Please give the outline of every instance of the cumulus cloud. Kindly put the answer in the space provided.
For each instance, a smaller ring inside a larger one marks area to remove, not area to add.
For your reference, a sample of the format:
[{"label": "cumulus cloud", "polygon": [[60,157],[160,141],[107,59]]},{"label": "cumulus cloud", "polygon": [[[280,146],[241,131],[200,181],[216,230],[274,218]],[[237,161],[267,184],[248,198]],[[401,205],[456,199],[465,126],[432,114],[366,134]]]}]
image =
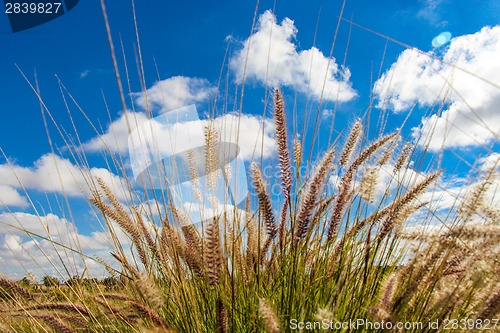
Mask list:
[{"label": "cumulus cloud", "polygon": [[114,153],[124,154],[128,152],[128,138],[131,132],[139,126],[149,120],[146,114],[142,112],[125,112],[117,119],[110,124],[104,133],[92,139],[88,142],[83,144],[83,149],[90,152],[107,151]]},{"label": "cumulus cloud", "polygon": [[[427,209],[435,213],[437,218],[435,222],[441,224],[448,219],[446,216],[450,211],[456,209],[470,194],[472,190],[484,180],[480,176],[476,179],[468,179],[451,174],[448,175],[445,173],[418,198],[418,203],[427,203]],[[397,189],[402,187],[408,190],[424,180],[428,174],[414,169],[410,166],[395,172],[393,164],[384,164],[380,169],[377,175],[377,185],[374,192],[377,201],[385,195],[388,189],[391,194]],[[485,157],[478,159],[477,171],[483,176],[489,175],[489,182],[483,198],[485,204],[495,207],[500,207],[500,177],[495,173],[488,175],[494,170],[500,171],[500,154],[493,153]]]},{"label": "cumulus cloud", "polygon": [[[89,151],[95,151],[108,150],[115,153],[128,154],[128,147],[129,127],[131,132],[139,126],[148,130],[147,133],[141,132],[143,140],[147,141],[163,154],[167,154],[173,149],[178,151],[190,148],[189,142],[198,141],[203,141],[204,131],[193,131],[193,128],[198,129],[208,125],[209,120],[201,120],[177,123],[173,126],[169,126],[154,119],[149,120],[145,114],[128,112],[110,124],[105,133],[99,137],[93,139],[83,146]],[[240,147],[240,153],[242,158],[247,161],[260,156],[269,157],[275,152],[274,129],[274,122],[270,119],[262,120],[261,116],[226,114],[214,119],[214,124],[220,133],[221,141],[232,142],[237,142]],[[175,148],[168,144],[161,145],[157,142],[171,142],[171,136],[175,136]],[[184,144],[185,149],[181,149]]]},{"label": "cumulus cloud", "polygon": [[163,113],[177,108],[192,104],[206,101],[215,94],[216,88],[211,85],[208,81],[204,79],[179,76],[175,76],[157,82],[145,92],[134,93],[135,103],[144,110],[148,109],[159,113]]},{"label": "cumulus cloud", "polygon": [[92,139],[83,145],[84,149],[88,151],[99,151],[106,150],[111,152],[123,154],[128,152],[128,138],[130,133],[139,126],[149,121],[146,110],[155,114],[160,114],[193,104],[204,102],[214,96],[216,89],[208,81],[204,79],[179,76],[175,76],[157,82],[151,87],[144,92],[133,93],[134,101],[136,105],[141,111],[137,112],[126,111],[116,120],[109,125],[105,133]]},{"label": "cumulus cloud", "polygon": [[273,120],[269,119],[263,119],[259,117],[250,115],[243,115],[239,116],[234,114],[227,114],[215,119],[215,124],[221,134],[221,140],[228,142],[237,142],[240,147],[240,154],[243,159],[249,161],[260,157],[267,158],[272,156],[276,151],[274,136],[275,128]]},{"label": "cumulus cloud", "polygon": [[[130,237],[126,235],[115,221],[109,221],[115,237],[112,237],[108,229],[92,232],[88,234],[81,233],[74,224],[65,218],[49,213],[45,215],[38,215],[22,212],[0,213],[0,265],[3,274],[13,279],[19,279],[31,272],[39,279],[45,275],[57,276],[61,281],[75,275],[85,273],[90,276],[99,278],[110,275],[102,264],[93,259],[97,257],[103,260],[116,270],[120,271],[120,265],[110,254],[115,250],[113,240],[117,239],[130,261],[134,251]],[[150,232],[154,232],[153,227],[154,219],[149,214],[150,209],[145,209],[141,214]],[[154,201],[148,204],[155,205]],[[69,270],[69,275],[65,269]]]},{"label": "cumulus cloud", "polygon": [[[82,145],[87,152],[107,151],[124,155],[129,152],[129,136],[139,127],[149,129],[148,133],[141,133],[148,142],[166,154],[169,149],[182,150],[183,145],[187,146],[190,141],[203,141],[204,133],[201,129],[208,124],[208,120],[190,119],[186,121],[176,121],[174,126],[169,126],[159,121],[160,117],[174,115],[168,111],[176,111],[191,104],[205,101],[215,93],[215,88],[207,81],[203,79],[176,76],[156,83],[144,93],[134,93],[135,103],[141,111],[135,112],[126,111],[110,124],[104,133]],[[214,122],[221,136],[221,141],[239,143],[241,156],[245,160],[250,160],[255,157],[269,157],[274,153],[275,145],[273,136],[274,125],[272,120],[250,115],[227,114],[216,118]],[[171,147],[167,144],[158,145],[157,142],[170,142],[174,131],[176,139],[175,147]],[[149,118],[146,113],[146,96],[150,111],[161,116]]]},{"label": "cumulus cloud", "polygon": [[[471,218],[469,222],[476,223],[483,223],[490,212],[498,211],[498,207],[500,207],[500,178],[498,174],[500,166],[499,160],[500,154],[493,153],[488,156],[478,159],[477,171],[479,172],[478,176],[471,179],[452,175],[443,175],[442,179],[434,186],[428,189],[420,198],[421,201],[430,203],[426,206],[432,213],[432,216],[423,216],[422,220],[416,219],[408,229],[408,231],[417,230],[421,228],[422,221],[426,221],[430,228],[429,230],[438,230],[444,226],[446,230],[452,224],[458,222],[453,218],[455,213],[460,211],[460,207],[469,205],[468,201],[472,199],[475,203],[476,207],[476,212]],[[482,189],[479,194],[478,189]]]},{"label": "cumulus cloud", "polygon": [[[476,203],[476,210],[469,220],[475,223],[483,223],[492,219],[499,212],[500,202],[500,179],[498,171],[500,171],[499,154],[493,153],[486,157],[478,159],[479,163],[476,169],[479,173],[477,177],[471,178],[460,177],[453,174],[443,173],[439,179],[428,187],[415,201],[415,205],[426,204],[409,218],[404,227],[406,233],[424,229],[437,230],[444,227],[446,229],[457,223],[456,214],[460,214],[461,208],[470,206],[470,199]],[[401,195],[413,188],[427,177],[428,173],[416,170],[411,165],[395,172],[393,163],[389,163],[378,167],[376,177],[376,186],[373,192],[373,201],[372,206],[375,210],[382,203],[383,207],[394,199],[396,194]],[[330,185],[335,191],[340,186],[340,179],[338,175],[330,176]],[[355,191],[360,194],[362,187],[359,176],[354,185]],[[496,168],[496,172],[490,173]]]},{"label": "cumulus cloud", "polygon": [[89,196],[89,182],[92,182],[91,177],[100,177],[109,187],[114,189],[118,198],[123,199],[127,198],[126,193],[125,182],[118,176],[106,169],[100,168],[92,168],[88,170],[73,164],[69,160],[51,153],[44,155],[37,160],[32,167],[26,167],[8,163],[0,164],[0,186],[7,191],[0,194],[0,199],[5,205],[26,206],[27,202],[25,198],[18,193],[16,189],[35,190],[50,193],[62,193],[68,196],[75,197]]},{"label": "cumulus cloud", "polygon": [[5,185],[0,185],[0,204],[6,206],[10,206],[25,207],[29,206],[27,199],[19,193],[16,189],[11,186]]},{"label": "cumulus cloud", "polygon": [[442,113],[423,118],[421,126],[414,129],[414,137],[422,137],[419,143],[434,151],[443,148],[483,145],[500,137],[500,114],[497,109],[500,104],[500,64],[497,59],[500,59],[500,26],[485,27],[475,34],[461,36],[453,39],[441,57],[431,52],[427,54],[415,49],[405,50],[391,67],[374,85],[374,93],[378,96],[380,108],[389,108],[396,112],[401,112],[409,109],[416,105],[423,107],[444,103],[445,107]]},{"label": "cumulus cloud", "polygon": [[105,244],[99,239],[91,239],[87,236],[79,235],[76,230],[76,227],[67,220],[51,213],[44,216],[39,216],[23,212],[16,212],[12,213],[0,213],[0,233],[12,235],[26,236],[25,230],[33,234],[40,235],[45,235],[50,234],[51,240],[70,247],[76,248],[77,244],[83,248],[88,249],[102,249]]},{"label": "cumulus cloud", "polygon": [[[22,212],[0,213],[0,264],[3,273],[12,278],[19,278],[26,275],[28,270],[34,272],[38,278],[44,275],[58,276],[68,279],[64,274],[63,264],[75,274],[84,272],[86,266],[92,265],[93,268],[90,273],[95,276],[101,276],[106,272],[102,265],[93,264],[91,260],[83,258],[79,253],[97,253],[106,257],[111,248],[109,240],[100,232],[93,233],[89,236],[78,233],[76,227],[66,219],[50,213],[43,216],[39,216]],[[66,249],[60,245],[73,249],[77,252]],[[36,237],[37,234],[48,239]]]},{"label": "cumulus cloud", "polygon": [[481,167],[481,170],[486,171],[492,171],[497,170],[495,171],[500,172],[500,153],[492,153],[485,157],[479,159],[479,163]]},{"label": "cumulus cloud", "polygon": [[350,72],[348,68],[340,68],[335,59],[326,57],[316,46],[306,50],[298,51],[294,42],[297,32],[294,22],[286,17],[279,25],[272,11],[266,11],[260,17],[256,26],[256,30],[250,38],[243,42],[243,47],[230,60],[230,65],[236,75],[237,80],[241,81],[245,74],[247,78],[271,85],[282,85],[292,87],[297,90],[304,93],[308,92],[318,99],[322,94],[324,99],[343,102],[348,101],[355,97],[356,93],[349,82]]},{"label": "cumulus cloud", "polygon": [[[43,276],[47,275],[56,277],[61,281],[65,281],[70,277],[66,271],[67,268],[70,276],[85,274],[94,277],[101,278],[109,275],[104,266],[91,258],[85,257],[79,254],[53,245],[50,241],[24,238],[18,235],[4,234],[0,236],[0,264],[2,267],[2,274],[11,279],[20,279],[25,276],[32,274],[40,281]],[[92,253],[104,259],[116,269],[118,268],[116,261],[110,256],[110,248]]]}]

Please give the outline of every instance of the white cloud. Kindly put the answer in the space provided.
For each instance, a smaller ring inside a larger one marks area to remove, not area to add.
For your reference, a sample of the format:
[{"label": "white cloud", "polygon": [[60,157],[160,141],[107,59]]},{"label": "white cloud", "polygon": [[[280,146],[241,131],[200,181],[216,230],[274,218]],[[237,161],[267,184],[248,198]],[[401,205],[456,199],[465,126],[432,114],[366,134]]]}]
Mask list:
[{"label": "white cloud", "polygon": [[323,93],[323,99],[342,102],[352,100],[356,95],[349,82],[350,72],[348,68],[340,68],[335,59],[326,57],[321,51],[314,47],[306,50],[298,51],[293,41],[297,34],[297,30],[292,20],[285,18],[280,25],[271,11],[266,11],[260,16],[254,33],[250,38],[243,42],[244,46],[230,60],[230,66],[235,72],[237,80],[241,81],[245,73],[247,78],[271,85],[282,85],[292,87],[303,93],[309,92],[318,99]]},{"label": "white cloud", "polygon": [[419,143],[428,147],[432,150],[438,150],[442,148],[482,145],[500,137],[500,114],[497,109],[500,104],[500,36],[500,26],[486,27],[474,34],[461,36],[453,39],[444,53],[440,61],[434,53],[425,54],[415,49],[405,50],[391,67],[374,85],[374,93],[378,96],[379,102],[378,107],[389,108],[396,112],[401,112],[409,109],[415,105],[426,107],[444,102],[446,107],[442,113],[423,118],[421,128],[414,128],[414,137],[422,137]]},{"label": "white cloud", "polygon": [[[142,113],[128,113],[124,114],[108,126],[107,132],[83,145],[89,151],[108,150],[115,153],[128,154],[128,144],[129,128],[133,130],[149,121],[150,125],[141,127],[147,129],[149,133],[142,133],[142,139],[149,142],[164,154],[172,150],[181,151],[189,148],[189,142],[202,142],[205,133],[191,130],[195,128],[202,128],[208,124],[208,120],[199,120],[194,122],[176,123],[173,128],[159,122],[154,119],[148,120],[146,115]],[[239,143],[241,156],[245,161],[262,156],[269,157],[275,152],[274,129],[274,122],[270,119],[262,120],[259,116],[243,115],[228,114],[215,118],[214,123],[220,134],[222,141]],[[157,142],[171,142],[172,132],[175,132],[175,148],[167,144],[159,146]],[[186,148],[182,149],[183,144]]]},{"label": "white cloud", "polygon": [[146,95],[142,92],[134,93],[135,103],[146,111],[148,103],[149,109],[162,113],[192,104],[206,101],[215,94],[216,88],[211,85],[207,80],[198,78],[193,78],[181,76],[176,76],[156,82],[153,86],[146,90]]},{"label": "white cloud", "polygon": [[249,161],[261,157],[266,158],[270,157],[275,153],[276,149],[274,137],[275,126],[273,121],[269,119],[262,120],[259,116],[245,115],[238,116],[234,114],[227,114],[215,119],[215,124],[221,134],[221,140],[227,142],[237,142],[240,147],[241,156],[244,160]]},{"label": "white cloud", "polygon": [[[106,238],[104,233],[96,232],[88,236],[80,234],[73,225],[67,220],[50,213],[44,216],[39,216],[22,212],[0,213],[0,264],[3,273],[12,278],[19,278],[26,275],[28,270],[34,272],[39,278],[44,275],[56,276],[67,280],[63,263],[74,274],[83,273],[86,265],[92,265],[92,269],[89,273],[100,278],[106,270],[100,265],[92,264],[92,260],[85,259],[78,253],[96,253],[109,259],[108,254],[111,249],[110,242]],[[71,251],[57,244],[57,243],[75,250]],[[36,237],[36,235],[51,239],[53,241]],[[27,233],[31,233],[31,238]]]},{"label": "white cloud", "polygon": [[492,153],[486,157],[482,158],[478,161],[481,166],[481,170],[486,171],[491,171],[495,170],[500,171],[500,153]]},{"label": "white cloud", "polygon": [[203,102],[214,96],[216,89],[205,79],[175,76],[157,82],[145,92],[132,93],[135,103],[141,111],[139,112],[124,112],[120,118],[112,122],[107,128],[106,133],[94,138],[83,145],[84,149],[88,151],[96,151],[109,150],[107,151],[123,154],[128,152],[128,138],[130,133],[136,128],[149,120],[145,110],[160,114],[193,104]]},{"label": "white cloud", "polygon": [[[144,140],[151,139],[154,146],[158,146],[157,142],[170,142],[174,130],[176,138],[175,147],[170,147],[167,143],[158,148],[164,153],[169,153],[162,150],[172,150],[181,151],[183,146],[187,147],[189,142],[196,142],[203,141],[204,133],[198,130],[208,124],[208,120],[201,120],[185,122],[176,122],[174,128],[167,126],[154,118],[149,119],[146,113],[146,99],[143,93],[134,93],[135,102],[141,110],[137,112],[125,112],[117,119],[111,123],[103,134],[92,139],[82,146],[88,152],[107,151],[124,155],[129,152],[129,136],[137,127],[150,129],[148,133],[142,133]],[[273,136],[274,126],[272,120],[250,115],[243,115],[227,114],[214,119],[215,124],[221,134],[222,141],[231,142],[238,142],[242,158],[246,160],[261,156],[268,157],[274,153],[275,145]],[[215,93],[215,88],[210,85],[208,81],[201,79],[177,76],[155,83],[151,88],[147,89],[147,101],[152,112],[163,114],[167,114],[175,109],[187,106],[193,103],[205,101]]]},{"label": "white cloud", "polygon": [[[437,215],[442,222],[447,220],[446,215],[452,210],[456,209],[468,196],[472,189],[482,181],[481,176],[476,179],[469,179],[458,177],[452,174],[449,175],[443,174],[437,182],[427,188],[426,192],[421,195],[418,199],[417,203],[428,203],[425,207]],[[378,175],[375,195],[379,200],[389,187],[390,192],[394,192],[398,188],[402,187],[408,190],[424,180],[427,174],[416,170],[410,167],[406,168],[402,168],[399,172],[394,173],[394,167],[391,163],[382,166]],[[500,207],[500,178],[493,174],[490,178],[490,183],[484,194],[484,202],[493,207]],[[492,153],[486,157],[478,160],[477,170],[483,173],[490,172],[492,167],[500,168],[500,154]]]},{"label": "white cloud", "polygon": [[16,189],[10,186],[6,185],[0,185],[0,205],[9,206],[26,207],[29,205],[27,199],[20,194]]},{"label": "white cloud", "polygon": [[[469,220],[475,223],[489,221],[500,206],[500,178],[497,173],[488,174],[498,161],[499,154],[495,153],[480,159],[476,171],[480,172],[478,177],[470,178],[459,177],[453,174],[442,174],[439,180],[428,186],[424,192],[415,199],[415,205],[426,204],[423,208],[419,210],[406,221],[405,232],[411,232],[425,228],[432,230],[444,227],[445,230],[459,221],[456,217],[464,203],[467,208],[467,200],[477,199],[478,188],[483,188],[480,199],[476,206],[477,210]],[[373,208],[378,207],[383,199],[382,207],[394,200],[396,192],[399,196],[415,187],[429,175],[411,167],[405,168],[395,173],[393,164],[386,164],[378,169],[375,191],[373,191],[374,197]],[[329,180],[335,191],[340,184],[340,177],[334,174]],[[354,185],[355,190],[360,193],[361,185],[358,177]],[[487,185],[484,187],[484,179],[489,175]],[[498,172],[500,166],[496,164]]]},{"label": "white cloud", "polygon": [[[115,190],[117,197],[123,200],[127,198],[127,193],[125,183],[123,179],[106,169],[100,168],[92,168],[88,170],[73,164],[69,160],[50,153],[39,158],[32,167],[25,167],[13,164],[0,164],[0,187],[7,190],[0,195],[0,199],[5,205],[26,206],[27,202],[15,189],[19,189],[24,187],[27,191],[34,190],[51,193],[62,193],[68,196],[75,197],[89,196],[89,185],[92,180],[91,177],[101,177],[109,187]],[[16,191],[17,195],[12,191]]]},{"label": "white cloud", "polygon": [[[421,202],[429,202],[427,207],[432,213],[432,217],[425,217],[422,221],[441,227],[445,225],[456,223],[454,216],[459,207],[471,199],[477,199],[478,187],[483,188],[480,199],[477,203],[477,216],[473,216],[471,220],[475,223],[482,222],[486,215],[485,211],[489,209],[496,210],[500,205],[500,178],[498,175],[499,161],[498,159],[500,155],[495,152],[486,157],[479,159],[477,169],[479,176],[471,179],[459,177],[451,175],[447,178],[443,177],[435,186],[430,188],[420,198]],[[497,173],[489,174],[496,165]],[[485,178],[482,177],[487,177],[488,181],[486,187],[483,182]],[[412,224],[422,224],[422,222],[417,221]]]},{"label": "white cloud", "polygon": [[148,121],[146,114],[141,112],[126,112],[109,125],[105,133],[92,139],[88,143],[83,144],[83,148],[87,151],[93,152],[102,151],[108,151],[114,153],[124,154],[128,152],[128,139],[130,132],[131,132],[140,125]]},{"label": "white cloud", "polygon": [[[45,235],[50,234],[50,237],[56,242],[69,246],[75,247],[75,242],[77,240],[74,226],[65,219],[50,213],[45,216],[39,216],[23,212],[15,212],[13,213],[0,213],[0,233],[12,235],[27,236],[25,230],[37,235]],[[98,243],[89,243],[86,247],[99,249]]]},{"label": "white cloud", "polygon": [[77,177],[79,178],[81,171],[67,160],[52,154],[46,154],[36,161],[33,167],[26,167],[4,164],[0,165],[0,183],[15,187],[20,187],[19,181],[25,188],[29,188],[51,192],[60,192],[64,190],[68,195],[76,196],[82,192]]},{"label": "white cloud", "polygon": [[334,115],[335,114],[334,110],[330,109],[324,109],[322,113],[322,118],[325,119],[332,118]]}]

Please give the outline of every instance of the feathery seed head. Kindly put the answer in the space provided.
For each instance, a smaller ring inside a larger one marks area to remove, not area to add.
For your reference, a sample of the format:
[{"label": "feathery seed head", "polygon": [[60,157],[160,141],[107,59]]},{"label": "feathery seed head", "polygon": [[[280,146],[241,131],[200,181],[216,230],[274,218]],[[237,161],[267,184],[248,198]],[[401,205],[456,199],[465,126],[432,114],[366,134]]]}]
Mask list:
[{"label": "feathery seed head", "polygon": [[273,214],[271,201],[266,191],[265,184],[260,170],[256,163],[252,161],[251,168],[253,177],[253,181],[257,191],[259,202],[259,206],[260,210],[263,215],[266,226],[267,232],[270,237],[274,237],[277,233],[277,229],[275,219]]},{"label": "feathery seed head", "polygon": [[263,298],[259,298],[259,312],[263,322],[265,328],[268,333],[277,333],[281,332],[281,329],[278,317],[268,302]]},{"label": "feathery seed head", "polygon": [[362,125],[359,120],[354,123],[351,129],[349,136],[342,151],[339,162],[340,165],[343,166],[347,165],[352,155],[358,144],[361,137],[362,131]]}]

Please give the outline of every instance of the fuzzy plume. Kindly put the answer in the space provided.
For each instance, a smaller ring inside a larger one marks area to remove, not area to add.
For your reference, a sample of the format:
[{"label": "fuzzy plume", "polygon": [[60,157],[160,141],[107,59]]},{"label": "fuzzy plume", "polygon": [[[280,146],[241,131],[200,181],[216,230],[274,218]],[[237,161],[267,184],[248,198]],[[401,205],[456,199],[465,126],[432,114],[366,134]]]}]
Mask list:
[{"label": "fuzzy plume", "polygon": [[32,297],[31,296],[28,291],[18,284],[8,279],[4,278],[0,278],[0,295],[2,298],[8,295],[12,297],[12,296],[17,295],[25,299],[29,299]]},{"label": "fuzzy plume", "polygon": [[299,168],[301,163],[302,157],[302,145],[300,140],[296,138],[295,138],[293,142],[293,148],[295,163],[297,168]]},{"label": "fuzzy plume", "polygon": [[196,162],[195,158],[195,154],[192,148],[187,151],[187,156],[189,168],[190,179],[194,187],[195,186],[199,186],[200,182],[199,181],[199,176]]},{"label": "fuzzy plume", "polygon": [[296,237],[301,238],[307,233],[312,215],[316,202],[331,168],[334,156],[334,151],[330,149],[325,155],[316,168],[304,196],[296,222],[297,227],[296,232]]},{"label": "fuzzy plume", "polygon": [[360,140],[362,132],[362,125],[360,121],[356,121],[352,127],[348,138],[342,151],[339,162],[340,166],[344,166],[347,165]]},{"label": "fuzzy plume", "polygon": [[283,99],[279,89],[275,89],[275,110],[274,117],[276,128],[276,141],[278,149],[279,166],[281,175],[283,194],[285,201],[288,201],[290,197],[290,193],[292,185],[292,177],[291,164],[288,147],[288,142],[286,124],[285,112]]},{"label": "fuzzy plume", "polygon": [[360,191],[360,197],[370,203],[374,203],[374,198],[378,177],[379,168],[375,166],[370,166],[366,168],[366,169],[361,180]]},{"label": "fuzzy plume", "polygon": [[458,208],[458,212],[465,221],[469,221],[473,215],[483,211],[486,206],[486,194],[488,190],[497,176],[497,173],[491,170],[484,175],[482,179],[472,186],[465,198]]},{"label": "fuzzy plume", "polygon": [[[146,226],[146,222],[138,210],[134,205],[133,210],[136,218],[137,224],[143,235],[146,242],[148,248],[151,252],[154,257],[159,258],[160,258],[157,245],[153,239],[153,237],[147,225]],[[155,224],[153,225],[153,230],[154,228],[157,232]]]},{"label": "fuzzy plume", "polygon": [[88,310],[81,306],[77,304],[71,303],[44,303],[46,304],[41,304],[29,307],[27,307],[23,310],[56,310],[64,312],[77,314],[85,316],[91,316],[91,315]]},{"label": "fuzzy plume", "polygon": [[407,143],[403,148],[394,166],[394,173],[396,173],[404,166],[408,159],[412,151],[413,147],[412,143]]},{"label": "fuzzy plume", "polygon": [[265,328],[268,333],[277,333],[281,332],[280,324],[278,318],[278,317],[272,308],[266,300],[262,298],[259,298],[259,313],[262,319]]},{"label": "fuzzy plume", "polygon": [[149,267],[150,263],[149,256],[148,256],[143,244],[143,233],[138,225],[138,223],[132,219],[126,211],[124,207],[110,189],[101,178],[95,177],[98,183],[107,198],[111,204],[111,206],[105,203],[99,192],[95,190],[92,191],[93,196],[88,200],[99,209],[106,219],[112,219],[131,237],[132,241],[136,248],[141,261],[145,267]]},{"label": "fuzzy plume", "polygon": [[60,320],[56,318],[56,316],[50,314],[46,314],[42,315],[37,316],[42,319],[47,325],[53,328],[56,332],[63,333],[77,333],[77,331]]},{"label": "fuzzy plume", "polygon": [[283,245],[285,234],[285,229],[288,210],[290,202],[290,196],[292,185],[292,177],[291,162],[289,154],[285,112],[283,97],[279,89],[275,89],[274,104],[275,105],[274,116],[276,132],[276,141],[278,149],[279,166],[281,177],[284,202],[281,213],[279,228],[279,237],[280,247],[283,247]]},{"label": "fuzzy plume", "polygon": [[227,333],[228,331],[228,314],[227,309],[225,305],[222,301],[222,300],[218,299],[217,302],[217,312],[218,332],[221,333]]},{"label": "fuzzy plume", "polygon": [[219,139],[219,134],[213,123],[205,127],[205,171],[208,187],[207,189],[211,195],[210,196],[211,203],[214,209],[218,206],[218,198],[216,194],[217,179],[219,174]]},{"label": "fuzzy plume", "polygon": [[381,296],[379,302],[379,307],[385,310],[389,310],[392,304],[393,300],[394,294],[398,285],[399,279],[399,273],[397,272],[393,272],[387,279],[385,283],[382,288],[382,291]]},{"label": "fuzzy plume", "polygon": [[246,222],[247,241],[246,248],[246,262],[248,269],[249,274],[253,269],[258,260],[259,246],[261,242],[261,236],[258,231],[257,224],[253,218],[250,208],[250,199],[251,198],[247,197],[246,202],[246,210],[245,214]]},{"label": "fuzzy plume", "polygon": [[485,307],[478,316],[478,319],[488,319],[495,318],[495,317],[499,312],[500,314],[500,290],[498,290],[492,294],[487,300],[485,304]]},{"label": "fuzzy plume", "polygon": [[277,231],[275,219],[272,210],[272,206],[271,201],[266,191],[265,184],[261,174],[260,170],[254,162],[251,164],[251,168],[253,177],[253,181],[257,191],[259,202],[259,206],[265,222],[267,232],[270,237],[274,237],[276,235]]},{"label": "fuzzy plume", "polygon": [[184,237],[185,243],[180,253],[183,255],[186,262],[190,268],[194,271],[197,276],[203,276],[202,242],[201,238],[196,227],[189,223],[187,216],[182,212],[174,207],[172,210],[175,218],[181,226],[181,230]]},{"label": "fuzzy plume", "polygon": [[218,220],[216,218],[207,226],[206,237],[205,266],[206,266],[207,274],[211,285],[217,285],[220,281],[223,261],[222,257],[219,224]]},{"label": "fuzzy plume", "polygon": [[387,164],[393,155],[394,151],[395,146],[396,147],[399,137],[395,137],[395,138],[391,140],[387,146],[387,148],[383,151],[381,156],[377,163],[380,166]]}]

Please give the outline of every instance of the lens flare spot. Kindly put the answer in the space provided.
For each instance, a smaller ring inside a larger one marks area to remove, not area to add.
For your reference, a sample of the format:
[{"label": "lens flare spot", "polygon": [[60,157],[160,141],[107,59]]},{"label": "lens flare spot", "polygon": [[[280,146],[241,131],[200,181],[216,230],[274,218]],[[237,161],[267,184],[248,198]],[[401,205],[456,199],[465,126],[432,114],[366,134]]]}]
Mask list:
[{"label": "lens flare spot", "polygon": [[448,43],[451,39],[452,35],[450,32],[446,31],[441,33],[437,36],[433,38],[432,42],[432,46],[435,48],[438,48]]}]

